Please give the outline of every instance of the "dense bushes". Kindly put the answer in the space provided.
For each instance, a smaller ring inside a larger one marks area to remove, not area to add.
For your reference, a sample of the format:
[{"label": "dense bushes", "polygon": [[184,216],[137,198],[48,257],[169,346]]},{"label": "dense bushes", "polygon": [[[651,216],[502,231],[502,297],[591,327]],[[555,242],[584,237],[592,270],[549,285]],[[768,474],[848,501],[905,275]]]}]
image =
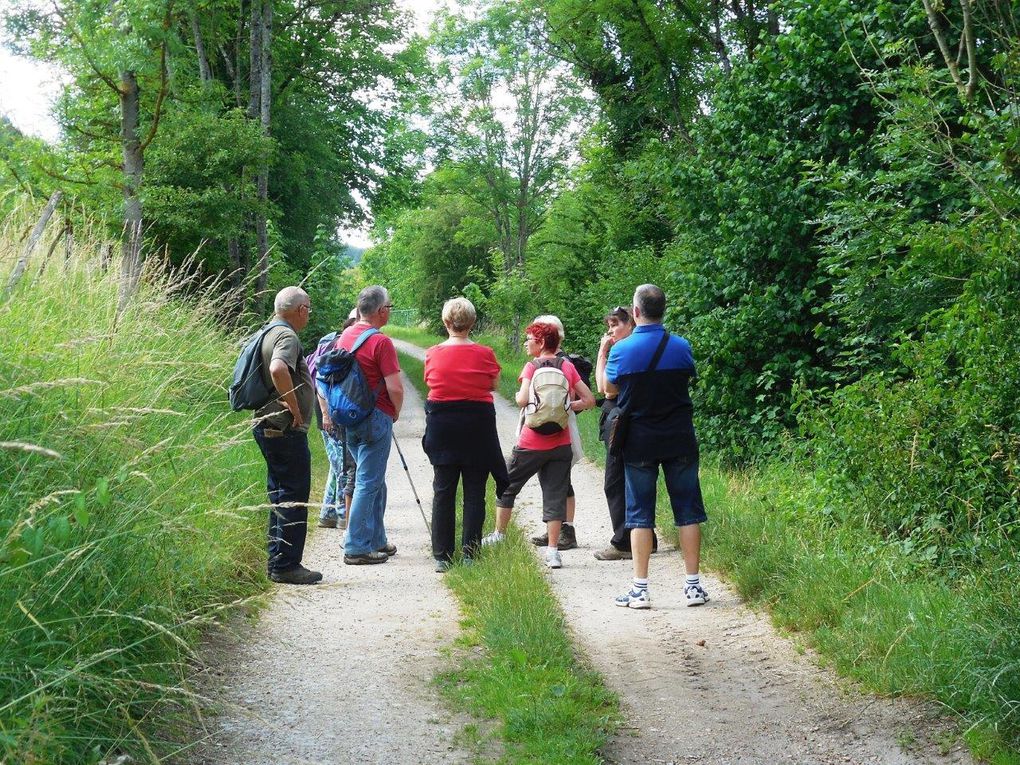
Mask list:
[{"label": "dense bushes", "polygon": [[[0,480],[5,488],[0,495],[0,760],[21,763],[91,763],[120,752],[149,763],[172,748],[158,736],[195,705],[184,679],[197,629],[263,587],[262,514],[250,508],[263,500],[258,454],[246,435],[246,423],[226,413],[224,383],[237,349],[215,324],[213,302],[181,301],[153,269],[150,282],[125,314],[116,318],[117,282],[82,251],[65,268],[51,263],[44,274],[32,266],[0,311],[4,363],[0,368]],[[9,237],[0,246],[5,281],[15,249]]]}]

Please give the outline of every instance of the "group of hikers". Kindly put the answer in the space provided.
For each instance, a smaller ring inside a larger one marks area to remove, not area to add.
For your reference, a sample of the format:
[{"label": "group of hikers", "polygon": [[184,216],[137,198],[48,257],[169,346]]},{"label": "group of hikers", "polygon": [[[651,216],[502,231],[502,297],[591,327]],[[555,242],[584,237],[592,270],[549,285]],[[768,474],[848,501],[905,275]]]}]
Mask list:
[{"label": "group of hikers", "polygon": [[[598,401],[572,359],[563,352],[564,327],[555,315],[538,316],[525,330],[525,350],[531,358],[520,371],[516,403],[521,409],[519,430],[509,458],[505,460],[497,431],[494,397],[502,370],[492,349],[469,338],[476,321],[475,307],[464,297],[446,301],[441,316],[449,338],[425,351],[424,377],[428,390],[422,446],[433,467],[432,550],[436,572],[447,572],[455,561],[456,494],[459,485],[463,495],[461,559],[469,565],[483,547],[504,542],[518,492],[537,474],[542,494],[542,516],[547,533],[532,538],[550,569],[562,567],[561,550],[577,547],[571,469],[582,455],[575,414],[600,405],[600,436],[607,448],[604,489],[614,530],[609,546],[594,553],[599,560],[633,560],[633,582],[614,603],[636,609],[650,608],[647,567],[658,542],[654,531],[657,480],[662,469],[686,567],[685,595],[688,606],[701,605],[710,599],[699,578],[700,524],[707,520],[698,477],[698,447],[693,425],[689,383],[696,373],[689,342],[663,328],[666,296],[655,284],[639,285],[630,306],[617,306],[607,313],[594,371]],[[363,288],[344,328],[321,339],[315,352],[304,358],[298,335],[308,324],[311,305],[307,292],[287,286],[276,295],[274,321],[264,328],[254,349],[270,399],[254,412],[253,435],[266,461],[269,503],[268,573],[272,582],[314,585],[323,575],[302,566],[311,484],[311,458],[306,435],[313,420],[319,424],[330,464],[318,525],[342,530],[345,565],[383,564],[398,551],[385,532],[386,466],[405,395],[394,341],[380,331],[388,322],[393,305],[384,286]],[[337,404],[334,382],[355,367],[371,397],[363,413],[356,416]],[[496,489],[495,530],[483,537],[486,485],[491,475]]]}]

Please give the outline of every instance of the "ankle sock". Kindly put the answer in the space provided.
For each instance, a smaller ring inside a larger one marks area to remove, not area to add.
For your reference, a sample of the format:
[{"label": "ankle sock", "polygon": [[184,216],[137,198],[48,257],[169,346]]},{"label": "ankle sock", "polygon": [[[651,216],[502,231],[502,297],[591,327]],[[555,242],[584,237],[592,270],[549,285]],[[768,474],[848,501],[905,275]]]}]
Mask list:
[{"label": "ankle sock", "polygon": [[644,590],[647,591],[648,587],[648,578],[639,578],[635,577],[633,580],[633,589],[636,591]]},{"label": "ankle sock", "polygon": [[687,574],[685,586],[691,586],[695,585],[700,586],[700,574]]}]

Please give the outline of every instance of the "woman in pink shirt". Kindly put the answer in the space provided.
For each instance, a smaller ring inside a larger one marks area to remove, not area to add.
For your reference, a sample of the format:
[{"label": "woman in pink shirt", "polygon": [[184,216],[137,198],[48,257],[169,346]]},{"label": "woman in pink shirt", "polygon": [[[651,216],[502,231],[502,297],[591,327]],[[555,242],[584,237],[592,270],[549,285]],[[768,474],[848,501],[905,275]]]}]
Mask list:
[{"label": "woman in pink shirt", "polygon": [[[483,540],[483,544],[492,544],[504,540],[516,496],[531,477],[538,474],[543,496],[543,519],[546,523],[549,543],[546,553],[546,566],[559,569],[563,564],[558,548],[561,526],[566,516],[566,502],[570,479],[572,456],[569,431],[565,424],[558,429],[541,426],[542,432],[524,423],[508,464],[509,484],[497,499],[496,530]],[[557,357],[560,341],[558,328],[551,324],[538,322],[526,328],[526,350],[534,359],[525,365],[519,377],[522,386],[516,395],[516,403],[523,408],[529,407],[532,396],[532,379],[542,367],[555,367],[562,371],[569,389],[569,409],[577,413],[594,406],[594,397],[569,360]]]}]

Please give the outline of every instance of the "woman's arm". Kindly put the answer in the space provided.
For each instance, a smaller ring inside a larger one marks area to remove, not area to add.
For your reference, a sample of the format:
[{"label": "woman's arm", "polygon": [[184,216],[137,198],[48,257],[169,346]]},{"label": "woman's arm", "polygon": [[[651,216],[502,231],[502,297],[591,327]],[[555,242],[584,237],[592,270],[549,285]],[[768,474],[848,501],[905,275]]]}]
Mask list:
[{"label": "woman's arm", "polygon": [[576,397],[570,404],[571,411],[580,412],[595,406],[595,402],[593,394],[585,383],[579,380],[573,387],[572,392]]}]

